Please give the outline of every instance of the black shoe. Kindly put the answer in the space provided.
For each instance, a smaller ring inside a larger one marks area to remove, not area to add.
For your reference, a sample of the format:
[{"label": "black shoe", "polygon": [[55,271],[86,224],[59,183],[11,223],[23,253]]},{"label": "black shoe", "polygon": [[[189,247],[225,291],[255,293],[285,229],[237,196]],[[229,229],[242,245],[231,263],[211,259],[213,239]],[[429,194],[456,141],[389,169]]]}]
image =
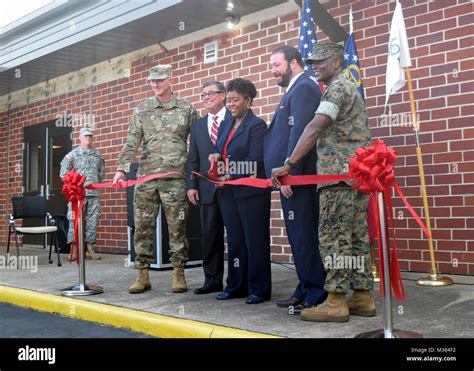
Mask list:
[{"label": "black shoe", "polygon": [[261,303],[267,300],[266,298],[260,297],[256,295],[250,295],[246,300],[245,302],[248,304],[256,304]]},{"label": "black shoe", "polygon": [[300,315],[303,309],[310,308],[314,306],[314,305],[304,302],[305,303],[300,303],[300,304],[296,306],[292,306],[288,307],[288,314],[293,315]]},{"label": "black shoe", "polygon": [[219,300],[223,300],[234,299],[235,297],[228,293],[224,291],[224,292],[221,293],[216,296],[216,299]]},{"label": "black shoe", "polygon": [[291,306],[295,307],[296,306],[303,302],[302,301],[294,297],[289,298],[291,299],[284,300],[280,300],[276,302],[276,304],[278,307],[287,308]]},{"label": "black shoe", "polygon": [[221,284],[214,284],[210,285],[204,284],[203,286],[194,290],[194,294],[199,295],[203,294],[207,294],[215,292],[221,292],[223,289],[223,285]]}]

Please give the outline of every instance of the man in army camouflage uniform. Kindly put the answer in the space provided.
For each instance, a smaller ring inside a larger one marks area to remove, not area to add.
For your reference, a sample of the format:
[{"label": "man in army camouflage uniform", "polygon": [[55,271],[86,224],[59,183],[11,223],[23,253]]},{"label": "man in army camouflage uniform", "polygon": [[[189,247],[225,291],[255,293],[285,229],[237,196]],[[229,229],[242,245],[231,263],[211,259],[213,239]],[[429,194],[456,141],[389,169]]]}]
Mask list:
[{"label": "man in army camouflage uniform", "polygon": [[[320,322],[347,322],[350,314],[365,316],[375,316],[375,305],[370,289],[370,251],[368,241],[367,218],[368,196],[352,189],[349,182],[329,183],[319,185],[320,199],[319,239],[321,253],[327,274],[324,288],[329,294],[325,302],[315,307],[304,309],[301,313],[301,320]],[[305,62],[312,65],[317,79],[327,86],[313,120],[308,124],[292,154],[282,167],[272,170],[273,183],[278,186],[281,184],[277,177],[286,176],[294,165],[300,160],[317,144],[318,159],[317,164],[318,174],[339,174],[348,173],[348,158],[354,156],[357,148],[370,145],[370,133],[368,125],[368,118],[362,98],[350,81],[342,75],[343,53],[343,46],[332,43],[317,43],[311,56]],[[335,259],[341,257],[347,263],[351,257],[364,264],[356,269],[346,264],[336,264]],[[345,297],[350,288],[355,289],[352,298],[347,302]]]},{"label": "man in army camouflage uniform", "polygon": [[[92,147],[93,133],[90,128],[86,127],[80,129],[80,145],[67,154],[61,163],[60,172],[61,179],[70,171],[74,168],[82,175],[86,177],[85,186],[94,183],[100,183],[104,179],[105,163],[103,156],[98,150]],[[100,205],[99,190],[92,190],[86,189],[86,199],[84,200],[85,212],[84,216],[85,220],[85,239],[87,246],[86,257],[90,259],[97,260],[102,259],[95,253],[94,246],[96,239],[96,229],[98,224],[100,213]],[[74,240],[74,227],[73,223],[71,203],[68,203],[68,210],[67,217],[69,220],[69,227],[67,240],[71,245],[73,253],[72,257],[75,261],[76,250]]]},{"label": "man in army camouflage uniform", "polygon": [[[151,69],[148,79],[155,96],[140,103],[134,111],[129,125],[127,141],[119,155],[118,166],[113,182],[124,180],[139,147],[143,147],[137,176],[144,177],[155,173],[175,171],[184,174],[187,157],[187,140],[191,125],[197,119],[197,113],[193,106],[173,94],[171,90],[171,65],[158,65]],[[149,266],[155,260],[153,248],[153,236],[155,232],[157,215],[161,204],[168,223],[170,251],[170,259],[174,267],[172,291],[176,293],[185,292],[187,287],[183,270],[188,259],[188,242],[186,238],[186,220],[188,208],[185,179],[178,176],[169,176],[140,184],[135,187],[134,206],[134,220],[135,224],[134,245],[136,254],[135,265],[139,270],[138,278],[129,288],[129,293],[141,293],[152,288],[149,278]]]}]

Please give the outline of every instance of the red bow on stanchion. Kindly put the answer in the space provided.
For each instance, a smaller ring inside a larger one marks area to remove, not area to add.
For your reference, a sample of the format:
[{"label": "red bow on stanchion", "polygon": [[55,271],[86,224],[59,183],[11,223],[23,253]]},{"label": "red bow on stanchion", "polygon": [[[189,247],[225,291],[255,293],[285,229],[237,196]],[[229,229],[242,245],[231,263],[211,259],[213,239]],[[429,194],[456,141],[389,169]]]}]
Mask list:
[{"label": "red bow on stanchion", "polygon": [[[83,201],[85,197],[85,189],[100,189],[108,187],[112,187],[118,189],[129,187],[155,179],[172,176],[186,177],[182,174],[177,172],[170,172],[154,174],[149,176],[139,178],[135,180],[129,180],[115,183],[109,182],[90,184],[84,188],[84,184],[86,180],[86,176],[83,176],[74,169],[68,172],[63,179],[64,184],[62,188],[61,194],[71,203],[73,214],[74,230],[76,250],[76,260],[79,264],[79,250],[78,227],[78,222],[82,212]],[[72,250],[70,256],[70,262],[72,257]]]},{"label": "red bow on stanchion", "polygon": [[[394,164],[397,157],[396,151],[384,144],[383,140],[375,140],[373,146],[356,149],[356,158],[349,158],[350,165],[349,171],[354,180],[353,187],[364,193],[382,192],[388,212],[383,214],[388,216],[392,231],[393,247],[390,267],[386,268],[391,270],[391,283],[395,296],[399,300],[405,300],[405,293],[403,283],[400,274],[393,217],[393,211],[391,195],[391,187],[394,187],[397,193],[401,198],[407,208],[417,222],[422,228],[426,236],[429,238],[430,234],[420,218],[409,204],[396,181],[394,171]],[[382,243],[380,235],[380,225],[378,205],[375,197],[372,197],[371,206],[375,211],[375,221],[377,234],[379,254],[381,278],[380,291],[382,293],[384,269],[382,255]],[[388,222],[384,224],[388,227]],[[389,247],[389,241],[386,241]]]},{"label": "red bow on stanchion", "polygon": [[[74,169],[67,173],[63,179],[64,184],[60,193],[65,197],[67,201],[71,202],[71,206],[73,214],[74,232],[75,237],[76,259],[77,263],[79,263],[79,249],[78,226],[78,221],[81,216],[83,205],[83,201],[85,197],[85,191],[84,184],[86,180],[86,176],[83,176]],[[70,255],[70,263],[72,260],[72,249]]]}]

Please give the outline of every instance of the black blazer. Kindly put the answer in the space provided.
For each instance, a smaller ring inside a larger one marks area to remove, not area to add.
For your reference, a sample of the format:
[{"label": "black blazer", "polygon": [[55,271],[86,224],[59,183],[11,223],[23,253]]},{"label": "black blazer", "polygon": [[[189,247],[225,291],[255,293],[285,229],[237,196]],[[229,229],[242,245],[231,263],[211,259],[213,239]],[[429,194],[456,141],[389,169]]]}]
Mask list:
[{"label": "black blazer", "polygon": [[[266,177],[271,177],[271,169],[282,166],[286,158],[291,155],[297,143],[307,124],[313,119],[320,102],[321,94],[317,84],[306,74],[304,73],[298,77],[289,90],[282,98],[274,114],[270,125],[264,139],[264,158]],[[304,158],[297,163],[295,167],[290,173],[290,175],[299,175],[316,174],[316,167],[317,155],[315,146]]]},{"label": "black blazer", "polygon": [[[267,126],[265,122],[254,114],[251,109],[249,110],[228,144],[227,150],[227,154],[230,164],[240,162],[256,164],[256,177],[265,179],[265,174],[263,160],[263,141]],[[233,190],[235,199],[250,197],[271,192],[270,188],[263,189],[245,186],[226,186]],[[223,149],[234,123],[236,119],[232,119],[221,123],[216,144],[215,152],[222,154]],[[230,173],[232,179],[236,179],[251,176],[247,173]]]},{"label": "black blazer", "polygon": [[[209,115],[205,115],[204,117],[196,121],[192,126],[190,130],[190,144],[187,162],[187,175],[188,179],[187,184],[187,189],[195,189],[199,190],[200,204],[208,204],[213,202],[214,200],[216,189],[213,183],[205,180],[200,177],[196,177],[192,175],[193,170],[202,174],[206,174],[209,169],[210,165],[208,158],[209,154],[214,153],[215,150],[210,139],[207,122]],[[232,120],[232,116],[229,110],[226,109],[226,112],[223,120],[220,125],[220,126],[226,121]]]}]

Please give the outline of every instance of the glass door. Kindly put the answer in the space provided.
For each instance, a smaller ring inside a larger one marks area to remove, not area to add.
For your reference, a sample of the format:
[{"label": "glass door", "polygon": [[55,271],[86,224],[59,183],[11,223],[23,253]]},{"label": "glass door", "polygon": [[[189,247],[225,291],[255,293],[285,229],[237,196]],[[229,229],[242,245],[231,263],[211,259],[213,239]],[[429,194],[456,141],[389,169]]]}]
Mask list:
[{"label": "glass door", "polygon": [[[72,144],[71,137],[72,127],[56,127],[56,121],[53,121],[24,128],[23,161],[23,196],[38,196],[45,197],[48,201],[48,211],[52,214],[66,214],[67,210],[67,204],[61,193],[62,182],[59,175],[60,164],[65,155],[71,150]],[[29,245],[44,245],[45,241],[45,236],[24,235],[23,238],[23,243]],[[45,222],[41,220],[25,220],[24,226],[38,225]]]},{"label": "glass door", "polygon": [[46,124],[46,135],[48,142],[46,152],[48,156],[46,167],[45,196],[48,201],[48,209],[51,214],[57,214],[66,215],[67,211],[67,202],[61,192],[63,183],[60,177],[60,164],[64,157],[72,150],[72,142],[71,138],[72,134],[72,128],[57,127],[53,121]]}]

